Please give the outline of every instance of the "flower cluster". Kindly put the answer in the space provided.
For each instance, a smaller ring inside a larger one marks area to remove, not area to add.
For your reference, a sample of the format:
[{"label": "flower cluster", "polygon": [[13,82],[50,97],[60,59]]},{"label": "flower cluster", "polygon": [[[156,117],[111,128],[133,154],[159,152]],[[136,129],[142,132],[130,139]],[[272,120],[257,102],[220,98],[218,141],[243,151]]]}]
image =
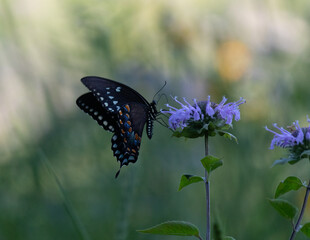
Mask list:
[{"label": "flower cluster", "polygon": [[185,98],[183,98],[183,99],[186,104],[184,104],[176,99],[178,98],[174,96],[174,100],[181,105],[182,108],[178,109],[169,105],[170,104],[166,104],[167,107],[169,107],[169,111],[161,110],[161,112],[166,114],[170,114],[169,121],[169,126],[174,130],[175,130],[180,127],[181,128],[182,128],[186,127],[189,120],[192,120],[197,121],[201,120],[204,116],[195,98],[193,101],[194,101],[194,106],[187,102]]},{"label": "flower cluster", "polygon": [[183,98],[184,104],[177,100],[177,96],[173,98],[176,102],[180,104],[181,108],[177,108],[173,107],[168,104],[166,105],[170,110],[161,110],[162,113],[166,114],[170,114],[169,121],[169,125],[171,129],[175,130],[178,128],[182,129],[191,125],[191,123],[195,123],[199,122],[203,124],[208,124],[219,120],[227,125],[231,125],[234,118],[236,121],[240,120],[240,116],[239,105],[240,105],[246,102],[243,98],[236,102],[226,103],[227,98],[223,97],[222,101],[218,104],[216,104],[210,101],[210,96],[208,96],[208,101],[199,102],[195,99],[193,99],[194,105],[190,104],[185,98]]},{"label": "flower cluster", "polygon": [[[265,127],[266,130],[274,134],[274,136],[271,142],[270,149],[272,149],[276,146],[289,149],[289,154],[288,158],[277,160],[274,164],[288,162],[292,164],[297,162],[301,159],[305,157],[310,157],[310,127],[300,127],[299,122],[295,121],[292,126],[288,126],[287,130],[282,127],[278,127],[276,123],[272,125],[280,132],[273,131]],[[310,124],[310,120],[307,116],[307,120]]]},{"label": "flower cluster", "polygon": [[[270,149],[274,149],[274,146],[278,146],[283,148],[287,148],[292,147],[296,145],[304,144],[308,141],[310,140],[310,124],[309,126],[308,128],[301,128],[298,121],[294,121],[292,126],[288,127],[289,131],[285,129],[282,127],[278,127],[276,123],[273,124],[274,127],[279,130],[280,133],[270,130],[266,125],[265,128],[266,130],[274,134],[274,136],[271,142]],[[310,120],[307,116],[307,121],[310,123]]]}]

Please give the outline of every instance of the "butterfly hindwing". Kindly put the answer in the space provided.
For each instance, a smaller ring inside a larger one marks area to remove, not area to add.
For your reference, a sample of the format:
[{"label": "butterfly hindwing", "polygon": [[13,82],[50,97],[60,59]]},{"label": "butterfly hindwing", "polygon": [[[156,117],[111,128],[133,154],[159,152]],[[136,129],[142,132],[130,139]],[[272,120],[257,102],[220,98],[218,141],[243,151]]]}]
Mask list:
[{"label": "butterfly hindwing", "polygon": [[79,97],[76,102],[80,109],[91,116],[94,120],[96,120],[99,125],[103,127],[106,131],[114,132],[117,127],[116,118],[117,118],[116,114],[114,114],[104,109],[91,92],[89,92]]},{"label": "butterfly hindwing", "polygon": [[130,103],[123,106],[118,112],[118,118],[119,130],[112,138],[112,150],[118,161],[120,161],[121,166],[124,165],[128,165],[129,162],[136,162],[138,157],[143,129],[147,118],[147,109],[143,105],[136,103]]}]

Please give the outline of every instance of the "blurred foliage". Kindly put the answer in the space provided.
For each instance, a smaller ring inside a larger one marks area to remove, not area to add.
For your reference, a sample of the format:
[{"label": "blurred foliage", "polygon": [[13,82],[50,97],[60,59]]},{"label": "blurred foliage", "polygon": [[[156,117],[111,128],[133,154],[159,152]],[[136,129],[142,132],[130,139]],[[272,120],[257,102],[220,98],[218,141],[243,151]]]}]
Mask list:
[{"label": "blurred foliage", "polygon": [[[211,202],[213,218],[219,219],[224,234],[233,236],[237,239],[286,239],[291,231],[284,220],[273,211],[267,199],[273,195],[277,182],[291,175],[308,178],[309,163],[303,161],[293,166],[278,166],[270,168],[272,162],[285,154],[283,150],[268,151],[271,137],[262,127],[276,122],[283,127],[298,119],[304,124],[310,108],[309,94],[310,54],[309,38],[310,4],[308,0],[287,1],[273,0],[208,1],[198,0],[170,1],[128,0],[119,1],[47,0],[0,0],[0,228],[0,239],[10,240],[63,239],[78,239],[78,235],[66,211],[57,185],[40,159],[39,151],[44,152],[55,170],[72,204],[92,239],[140,240],[147,237],[134,231],[145,228],[167,220],[182,220],[191,222],[198,226],[203,234],[205,223],[205,193],[201,183],[177,193],[179,180],[182,174],[189,173],[203,175],[199,160],[204,156],[204,147],[202,139],[188,140],[172,138],[169,131],[156,123],[152,141],[144,137],[138,162],[125,168],[117,180],[113,179],[118,167],[110,149],[111,134],[100,130],[96,123],[76,107],[75,99],[86,90],[78,80],[85,75],[98,75],[117,80],[133,87],[150,100],[166,79],[168,83],[164,91],[168,95],[176,95],[203,100],[210,94],[216,103],[225,95],[232,102],[243,96],[248,102],[241,106],[241,120],[235,126],[233,133],[239,140],[239,145],[220,137],[212,138],[210,153],[223,158],[224,166],[213,175],[211,181]],[[292,200],[299,207],[303,199],[303,191]],[[303,220],[310,221],[309,210]],[[147,236],[148,239],[163,239],[156,236]],[[159,108],[167,101],[162,98]],[[306,239],[299,234],[296,239]]]}]

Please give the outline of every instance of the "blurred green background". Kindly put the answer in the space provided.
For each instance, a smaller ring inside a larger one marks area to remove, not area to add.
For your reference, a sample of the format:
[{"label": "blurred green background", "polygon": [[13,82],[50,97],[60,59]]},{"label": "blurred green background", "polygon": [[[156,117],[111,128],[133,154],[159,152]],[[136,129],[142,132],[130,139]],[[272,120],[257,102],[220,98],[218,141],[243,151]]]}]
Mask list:
[{"label": "blurred green background", "polygon": [[[219,222],[225,234],[244,240],[273,239],[289,239],[291,225],[277,214],[266,200],[272,197],[278,182],[290,175],[296,175],[306,181],[309,177],[309,162],[303,161],[293,166],[288,165],[271,168],[273,161],[284,155],[284,150],[268,150],[272,135],[263,129],[275,122],[284,127],[298,119],[306,126],[306,115],[310,113],[309,89],[310,59],[310,0],[242,0],[238,1],[224,0],[213,1],[195,0],[88,0],[0,0],[0,231],[0,240],[79,239],[78,234],[63,205],[63,199],[55,180],[42,161],[41,153],[45,154],[59,178],[68,198],[92,239],[138,240],[147,239],[184,239],[180,237],[166,237],[139,234],[134,230],[143,229],[167,220],[183,220],[193,222],[205,233],[205,194],[203,184],[198,184],[177,192],[180,177],[183,173],[204,174],[199,160],[205,155],[203,139],[188,140],[172,138],[170,131],[155,123],[153,140],[148,140],[144,134],[138,163],[123,168],[118,180],[113,179],[119,166],[110,149],[111,134],[104,131],[75,105],[76,98],[88,90],[79,82],[82,76],[96,75],[114,79],[131,86],[150,100],[164,82],[168,82],[163,92],[169,95],[205,100],[209,94],[212,100],[219,102],[224,94],[232,102],[244,97],[248,102],[241,106],[241,118],[232,131],[239,139],[239,144],[219,137],[210,139],[210,153],[223,158],[225,165],[214,173],[211,180],[211,192],[212,220]],[[302,202],[304,193],[300,192],[287,195],[298,207]],[[309,207],[303,219],[310,221]],[[301,233],[296,239],[305,239]],[[164,107],[163,99],[158,108]]]}]

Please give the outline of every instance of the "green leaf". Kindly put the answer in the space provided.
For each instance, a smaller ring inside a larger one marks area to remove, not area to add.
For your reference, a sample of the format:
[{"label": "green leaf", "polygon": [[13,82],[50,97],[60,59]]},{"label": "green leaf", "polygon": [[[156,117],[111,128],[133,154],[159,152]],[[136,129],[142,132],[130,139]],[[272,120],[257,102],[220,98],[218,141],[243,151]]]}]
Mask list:
[{"label": "green leaf", "polygon": [[208,136],[212,137],[216,136],[216,132],[214,131],[208,131]]},{"label": "green leaf", "polygon": [[232,128],[232,124],[225,124],[222,128],[221,126],[221,130],[227,130],[231,128]]},{"label": "green leaf", "polygon": [[166,235],[185,236],[194,236],[200,239],[199,230],[196,226],[191,223],[182,221],[168,221],[166,222],[165,222],[150,228],[142,230],[138,230],[138,232],[151,234]]},{"label": "green leaf", "polygon": [[195,138],[200,137],[205,135],[206,130],[204,129],[196,129],[192,127],[186,127],[181,131],[177,131],[173,132],[172,136],[179,137],[177,138],[181,137],[190,138]]},{"label": "green leaf", "polygon": [[273,164],[272,163],[272,167],[276,165],[282,165],[290,162],[294,160],[290,158],[280,158],[282,159],[275,160]]},{"label": "green leaf", "polygon": [[209,123],[207,123],[203,125],[202,129],[208,130],[209,128]]},{"label": "green leaf", "polygon": [[292,176],[288,177],[283,181],[281,182],[280,183],[277,188],[275,194],[275,198],[277,198],[282,195],[290,191],[295,190],[295,191],[304,186],[302,182],[299,178]]},{"label": "green leaf", "polygon": [[228,132],[220,130],[218,132],[220,136],[224,136],[226,138],[230,140],[233,140],[231,139],[235,140],[235,141],[238,145],[238,141],[237,137],[236,137],[232,134]]},{"label": "green leaf", "polygon": [[230,236],[226,236],[222,239],[225,240],[236,240],[236,239]]},{"label": "green leaf", "polygon": [[212,122],[210,122],[208,126],[208,131],[210,131],[210,132],[215,130],[216,129],[216,125]]},{"label": "green leaf", "polygon": [[298,210],[296,207],[289,202],[285,200],[279,199],[269,199],[270,204],[277,210],[279,214],[288,219],[293,220]]},{"label": "green leaf", "polygon": [[188,185],[202,181],[204,181],[204,178],[199,176],[194,175],[190,175],[186,174],[184,175],[182,175],[178,191],[179,191],[186,186],[188,186]]},{"label": "green leaf", "polygon": [[218,119],[213,122],[214,124],[214,128],[219,129],[227,130],[232,126],[230,125],[226,124],[224,119]]},{"label": "green leaf", "polygon": [[216,157],[209,155],[207,156],[202,159],[201,158],[201,162],[204,167],[209,174],[217,168],[223,165],[223,161]]},{"label": "green leaf", "polygon": [[221,227],[220,226],[218,222],[215,222],[213,225],[213,230],[212,234],[213,236],[213,240],[223,240]]},{"label": "green leaf", "polygon": [[300,156],[302,157],[300,158],[305,158],[310,157],[310,150],[306,150],[302,152]]},{"label": "green leaf", "polygon": [[310,238],[310,222],[309,222],[305,224],[304,224],[301,229],[300,229],[302,233],[303,233],[308,237]]}]

